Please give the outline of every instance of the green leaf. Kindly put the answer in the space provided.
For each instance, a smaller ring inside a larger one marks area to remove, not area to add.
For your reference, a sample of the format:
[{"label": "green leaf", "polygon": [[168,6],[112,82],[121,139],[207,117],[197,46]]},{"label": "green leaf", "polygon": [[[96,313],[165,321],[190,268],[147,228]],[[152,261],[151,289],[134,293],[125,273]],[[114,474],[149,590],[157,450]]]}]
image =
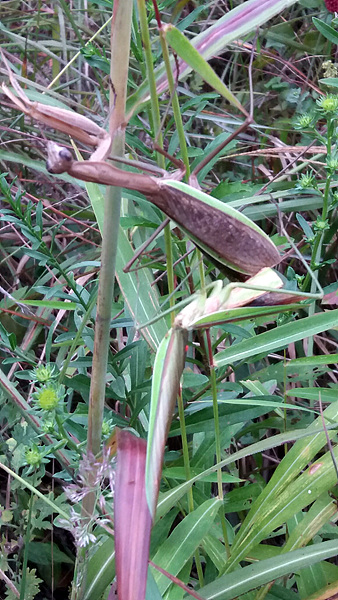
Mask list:
[{"label": "green leaf", "polygon": [[[322,429],[322,418],[318,417],[308,428],[309,433],[313,433],[310,438],[298,440],[288,452],[275,471],[271,479],[253,505],[233,543],[231,557],[229,561],[229,568],[242,559],[249,549],[256,545],[274,529],[284,523],[301,509],[314,501],[318,496],[332,487],[336,477],[331,455],[328,453],[306,471],[302,473],[304,468],[326,443],[326,437]],[[324,412],[324,418],[330,421],[335,420],[338,414],[338,408],[337,403],[329,406]],[[329,431],[329,437],[333,436],[335,432]]]},{"label": "green leaf", "polygon": [[320,398],[323,403],[333,402],[337,401],[338,393],[337,387],[332,389],[326,388],[303,387],[305,388],[296,388],[292,390],[287,390],[285,393],[286,395],[294,397],[301,398],[318,401]]},{"label": "green leaf", "polygon": [[[215,518],[221,504],[221,500],[213,498],[205,502],[194,511],[189,514],[180,522],[166,541],[161,546],[153,558],[153,562],[176,576],[195,551],[201,542],[203,538],[208,532]],[[154,578],[161,593],[165,592],[171,583],[169,579],[157,571],[153,571]]]},{"label": "green leaf", "polygon": [[323,85],[326,85],[330,87],[334,87],[337,88],[338,86],[338,78],[334,77],[329,77],[327,78],[319,79],[319,83]]},{"label": "green leaf", "polygon": [[39,542],[32,541],[34,542],[30,542],[28,552],[29,561],[41,565],[50,565],[54,562],[55,563],[60,563],[73,564],[74,560],[73,558],[61,551],[59,547],[55,544]]},{"label": "green leaf", "polygon": [[70,310],[74,310],[78,308],[78,304],[74,302],[67,302],[52,300],[53,301],[45,300],[21,300],[21,303],[30,306],[40,306],[50,308],[51,310],[58,309],[64,310],[66,311]]},{"label": "green leaf", "polygon": [[83,600],[96,600],[101,597],[103,593],[112,581],[115,575],[115,562],[114,541],[112,538],[108,538],[99,546],[95,548],[95,553],[90,558],[86,566],[86,583]]},{"label": "green leaf", "polygon": [[[200,589],[198,592],[201,597],[207,600],[230,600],[286,575],[297,572],[303,568],[327,559],[336,555],[338,551],[338,543],[336,539],[332,541],[323,542],[310,546],[304,549],[294,551],[274,557],[237,570],[234,572],[224,575],[218,579]],[[188,600],[189,596],[185,596],[185,600]]]},{"label": "green leaf", "polygon": [[[295,451],[304,461],[307,457],[306,454],[308,446],[307,442],[310,437],[310,448],[314,443],[315,446],[312,452],[316,452],[318,447],[321,447],[325,442],[318,439],[318,433],[314,436],[314,432],[317,428],[324,435],[322,428],[320,428],[320,422],[318,420],[308,428],[277,435],[250,445],[239,451],[233,454],[219,463],[214,465],[190,480],[160,495],[156,515],[156,521],[168,512],[193,485],[197,481],[221,468],[241,459],[254,454],[263,452],[267,450],[286,443],[297,440],[305,444],[306,452],[300,452],[299,445]],[[331,405],[324,413],[326,418],[334,421],[338,416],[337,411],[331,407],[335,405]],[[277,478],[281,476],[278,473]]]},{"label": "green leaf", "polygon": [[184,388],[192,388],[201,386],[207,384],[209,380],[206,376],[200,373],[195,373],[191,371],[184,371],[183,375],[182,386]]},{"label": "green leaf", "polygon": [[145,600],[163,600],[161,595],[155,582],[154,579],[153,575],[150,569],[148,569],[146,595]]},{"label": "green leaf", "polygon": [[338,45],[338,33],[334,28],[323,21],[315,17],[314,16],[312,20],[315,26],[322,35],[327,39],[333,43],[333,44]]},{"label": "green leaf", "polygon": [[288,522],[288,530],[289,536],[282,551],[284,552],[294,550],[298,548],[303,547],[309,543],[314,537],[317,532],[327,523],[332,519],[337,510],[336,501],[324,492],[316,501],[307,512],[301,512],[295,516],[292,527]]},{"label": "green leaf", "polygon": [[245,340],[218,353],[214,359],[218,367],[224,366],[239,360],[243,360],[261,353],[268,354],[269,352],[279,350],[286,347],[291,343],[317,334],[337,326],[338,318],[338,309],[322,313],[318,313],[312,316],[281,326],[252,338]]},{"label": "green leaf", "polygon": [[[163,470],[162,474],[164,477],[179,480],[186,480],[186,473],[184,467],[172,467]],[[240,482],[244,480],[227,473],[222,473],[222,479],[223,483],[229,483]],[[204,482],[217,482],[217,473],[216,473],[205,476],[203,479]],[[199,473],[192,469],[190,474],[194,477],[198,476]]]},{"label": "green leaf", "polygon": [[232,104],[243,112],[245,112],[243,107],[237,99],[219,78],[204,58],[179,30],[169,23],[163,26],[163,29],[165,33],[166,39],[178,55],[213,88],[217,91]]}]

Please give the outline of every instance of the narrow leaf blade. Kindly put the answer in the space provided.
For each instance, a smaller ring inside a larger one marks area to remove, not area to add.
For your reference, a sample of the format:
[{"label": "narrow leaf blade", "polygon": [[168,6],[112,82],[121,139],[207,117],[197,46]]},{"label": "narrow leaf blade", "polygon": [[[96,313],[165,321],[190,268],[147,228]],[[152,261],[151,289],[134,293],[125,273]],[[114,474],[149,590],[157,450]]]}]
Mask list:
[{"label": "narrow leaf blade", "polygon": [[117,462],[114,507],[116,562],[118,597],[124,600],[144,600],[146,591],[150,538],[152,521],[145,494],[145,475],[146,441],[133,435],[128,430],[118,430],[117,435]]},{"label": "narrow leaf blade", "polygon": [[321,332],[337,326],[338,318],[338,308],[336,310],[320,313],[314,315],[292,323],[284,325],[239,343],[235,346],[226,349],[217,354],[216,359],[217,366],[221,366],[256,355],[262,352],[268,353],[279,348],[284,348],[291,343],[317,334]]}]

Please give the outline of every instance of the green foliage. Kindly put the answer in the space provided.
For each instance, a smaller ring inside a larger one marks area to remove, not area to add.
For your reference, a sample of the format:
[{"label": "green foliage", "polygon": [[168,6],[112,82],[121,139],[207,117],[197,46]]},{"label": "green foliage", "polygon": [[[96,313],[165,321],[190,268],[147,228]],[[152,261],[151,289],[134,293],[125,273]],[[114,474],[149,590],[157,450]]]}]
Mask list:
[{"label": "green foliage", "polygon": [[[25,600],[34,600],[39,592],[39,585],[43,581],[38,577],[36,575],[36,569],[31,569],[27,568],[25,584]],[[17,596],[11,588],[7,587],[5,599],[8,600],[16,600]]]},{"label": "green foliage", "polygon": [[[149,440],[158,425],[166,435],[163,476],[159,482],[154,469],[150,502],[156,503],[156,485],[160,488],[149,557],[157,565],[193,588],[204,598],[284,598],[300,600],[337,581],[335,508],[337,393],[336,373],[337,313],[337,180],[338,82],[332,61],[338,35],[322,2],[246,2],[256,10],[251,19],[240,20],[242,1],[235,0],[224,15],[220,6],[201,4],[166,0],[159,5],[168,40],[179,56],[169,59],[179,67],[169,90],[153,6],[147,3],[150,40],[148,60],[140,27],[141,6],[132,16],[126,128],[126,168],[132,175],[145,161],[159,178],[164,167],[172,188],[183,191],[187,185],[173,181],[175,162],[158,156],[152,142],[158,141],[157,116],[168,153],[184,160],[187,173],[201,166],[196,178],[204,193],[238,210],[262,227],[284,256],[278,269],[290,291],[314,292],[315,283],[303,264],[307,262],[324,289],[324,302],[293,304],[286,313],[272,307],[246,307],[212,322],[208,317],[171,348],[169,307],[182,301],[189,305],[193,295],[232,276],[198,252],[186,233],[172,225],[168,240],[162,230],[126,273],[123,269],[163,220],[163,214],[136,191],[124,191],[111,313],[102,431],[102,454],[94,460],[86,456],[98,290],[101,265],[101,236],[105,223],[103,186],[49,174],[44,166],[44,136],[66,146],[70,141],[51,126],[41,132],[35,121],[11,110],[8,99],[1,105],[2,130],[0,190],[0,462],[17,476],[1,470],[0,567],[14,587],[0,579],[0,596],[10,600],[21,592],[26,600],[48,596],[71,597],[66,584],[75,565],[73,599],[79,582],[84,583],[83,599],[105,598],[115,575],[113,507],[114,432],[117,425]],[[68,3],[61,1],[54,13],[38,3],[4,2],[0,7],[0,43],[14,73],[30,100],[71,108],[103,127],[111,113],[106,100],[118,82],[110,80],[109,20],[113,1],[90,1],[88,9],[69,12]],[[152,565],[148,575],[146,600],[182,598],[185,592]],[[244,119],[240,107],[250,110],[249,74],[253,83],[253,126],[225,144]],[[83,500],[89,494],[94,494],[95,511],[84,517]],[[174,383],[185,360],[179,404]],[[160,108],[150,96],[152,69]],[[157,467],[162,464],[162,447],[153,447]],[[82,155],[87,160],[92,149],[85,148]],[[52,80],[48,102],[44,92]],[[178,91],[178,113],[173,93]]]}]

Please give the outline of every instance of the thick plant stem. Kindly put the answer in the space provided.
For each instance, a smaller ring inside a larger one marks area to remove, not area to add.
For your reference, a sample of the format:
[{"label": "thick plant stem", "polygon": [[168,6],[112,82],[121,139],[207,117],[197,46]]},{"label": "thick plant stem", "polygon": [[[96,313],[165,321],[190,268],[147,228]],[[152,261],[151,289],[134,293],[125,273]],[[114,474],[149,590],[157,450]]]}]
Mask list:
[{"label": "thick plant stem", "polygon": [[[89,405],[87,445],[88,455],[96,455],[100,452],[103,414],[105,397],[106,377],[109,347],[111,313],[115,276],[115,269],[118,241],[121,195],[121,188],[107,186],[104,210],[104,225],[102,237],[101,267],[100,274],[95,331],[93,361]],[[112,153],[117,156],[122,156],[124,151],[124,139],[125,107],[127,88],[129,57],[132,12],[133,4],[132,0],[120,0],[114,3],[111,42],[111,67],[110,78],[113,85],[110,94],[110,116],[109,129],[113,138]],[[84,553],[80,550],[77,557],[77,568],[78,578],[73,587],[72,600],[81,599],[85,586],[85,580],[83,564],[85,558]],[[96,496],[94,488],[83,500],[82,513],[85,524],[90,519],[95,507]],[[78,597],[75,589],[80,583],[80,591]]]},{"label": "thick plant stem", "polygon": [[[121,188],[113,187],[108,187],[106,192],[104,212],[105,217],[102,240],[101,269],[99,285],[92,374],[90,397],[88,432],[88,452],[95,455],[100,451],[102,419],[104,403],[106,375],[109,346],[111,313],[115,275],[115,266],[117,249],[120,208]],[[110,132],[114,134],[112,153],[118,156],[122,156],[124,151],[124,130],[125,106],[129,58],[129,50],[132,8],[133,4],[131,0],[123,0],[114,4],[111,46],[112,55],[111,62],[111,80],[114,86],[115,94],[111,93],[111,105]]]}]

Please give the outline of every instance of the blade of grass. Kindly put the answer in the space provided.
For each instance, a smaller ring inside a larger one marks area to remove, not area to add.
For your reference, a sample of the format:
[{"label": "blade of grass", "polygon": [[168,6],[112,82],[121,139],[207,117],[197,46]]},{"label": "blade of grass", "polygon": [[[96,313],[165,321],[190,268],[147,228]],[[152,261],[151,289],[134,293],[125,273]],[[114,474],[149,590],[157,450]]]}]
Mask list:
[{"label": "blade of grass", "polygon": [[[312,565],[336,555],[338,548],[337,540],[318,543],[304,549],[292,551],[284,555],[261,561],[257,563],[237,570],[236,572],[222,576],[200,590],[199,593],[205,600],[231,600],[263,585],[271,581],[292,573],[298,572],[302,568]],[[187,600],[188,596],[184,598]]]}]

